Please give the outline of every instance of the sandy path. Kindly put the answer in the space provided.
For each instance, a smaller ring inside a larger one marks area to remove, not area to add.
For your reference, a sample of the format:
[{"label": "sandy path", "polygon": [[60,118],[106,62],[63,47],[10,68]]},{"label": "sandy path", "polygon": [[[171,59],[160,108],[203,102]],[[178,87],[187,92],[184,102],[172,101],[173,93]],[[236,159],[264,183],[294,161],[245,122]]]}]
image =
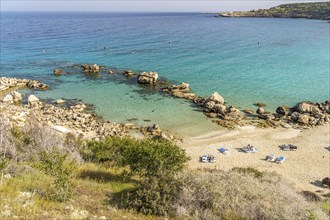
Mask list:
[{"label": "sandy path", "polygon": [[[301,131],[301,130],[280,128],[276,129],[258,129],[251,126],[244,127],[230,131],[219,131],[196,137],[186,138],[180,146],[185,149],[187,153],[191,158],[189,165],[191,169],[206,167],[228,170],[234,167],[254,167],[262,171],[274,171],[279,174],[292,181],[299,190],[308,190],[312,191],[321,190],[324,192],[327,190],[311,182],[322,180],[325,176],[330,176],[330,151],[324,148],[330,145],[330,125],[325,126]],[[276,157],[281,156],[286,156],[286,161],[282,164],[265,161],[265,156],[271,153],[275,154]],[[212,154],[216,156],[216,163],[200,163],[198,157],[203,154]],[[259,147],[258,153],[245,153],[240,151],[241,147],[249,144]],[[282,151],[278,146],[281,144],[287,144],[290,143],[298,146],[298,151]],[[217,149],[221,147],[225,147],[229,148],[229,155],[220,154]]]}]

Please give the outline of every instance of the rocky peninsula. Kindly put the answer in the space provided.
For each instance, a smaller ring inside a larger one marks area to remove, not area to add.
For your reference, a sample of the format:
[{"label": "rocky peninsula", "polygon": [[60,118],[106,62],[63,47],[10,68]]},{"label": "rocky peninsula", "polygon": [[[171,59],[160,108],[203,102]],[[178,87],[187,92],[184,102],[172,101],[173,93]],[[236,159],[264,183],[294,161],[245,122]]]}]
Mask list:
[{"label": "rocky peninsula", "polygon": [[255,17],[264,18],[268,17],[269,18],[300,18],[313,19],[326,20],[330,20],[330,2],[314,2],[312,3],[305,3],[285,4],[274,7],[267,9],[263,9],[247,11],[238,11],[232,12],[220,13],[216,16],[223,17]]}]

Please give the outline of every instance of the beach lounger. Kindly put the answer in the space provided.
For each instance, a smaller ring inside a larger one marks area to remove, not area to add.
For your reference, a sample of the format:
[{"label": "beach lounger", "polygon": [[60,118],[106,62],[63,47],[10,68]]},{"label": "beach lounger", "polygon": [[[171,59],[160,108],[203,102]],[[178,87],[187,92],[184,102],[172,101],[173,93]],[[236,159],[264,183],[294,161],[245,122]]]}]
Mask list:
[{"label": "beach lounger", "polygon": [[204,155],[200,156],[200,162],[207,163],[208,161],[207,155]]},{"label": "beach lounger", "polygon": [[280,164],[281,164],[285,161],[285,157],[283,156],[279,156],[281,157],[278,157],[276,162]]},{"label": "beach lounger", "polygon": [[218,151],[226,155],[227,153],[228,155],[228,148],[219,148]]},{"label": "beach lounger", "polygon": [[242,150],[247,153],[255,153],[259,150],[258,149],[257,147],[247,146],[245,147],[243,147]]},{"label": "beach lounger", "polygon": [[270,155],[266,156],[266,160],[269,161],[274,161],[275,157],[275,155],[273,154],[268,154]]},{"label": "beach lounger", "polygon": [[212,163],[216,161],[214,156],[210,154],[206,155],[204,155],[200,156],[200,162],[207,163]]}]

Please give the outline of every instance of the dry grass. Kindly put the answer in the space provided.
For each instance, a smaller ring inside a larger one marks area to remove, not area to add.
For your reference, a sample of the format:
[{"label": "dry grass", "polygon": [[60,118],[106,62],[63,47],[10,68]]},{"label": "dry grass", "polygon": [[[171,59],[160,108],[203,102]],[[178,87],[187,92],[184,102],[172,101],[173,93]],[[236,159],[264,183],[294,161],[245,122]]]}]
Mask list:
[{"label": "dry grass", "polygon": [[180,197],[181,199],[174,207],[177,214],[186,216],[190,219],[206,219],[210,220],[215,219],[285,219],[308,219],[314,215],[319,219],[329,219],[329,216],[320,209],[317,204],[306,201],[302,195],[298,194],[290,184],[275,174],[271,173],[264,173],[262,178],[257,178],[252,174],[233,171],[228,172],[214,171],[210,172],[204,171],[195,171],[184,174],[181,178],[183,186]]},{"label": "dry grass", "polygon": [[[86,164],[79,166],[79,176],[72,181],[76,187],[73,191],[74,197],[70,201],[63,203],[54,202],[47,199],[46,194],[52,183],[52,177],[44,174],[36,169],[33,168],[25,163],[16,163],[14,167],[10,167],[9,171],[11,172],[12,178],[6,179],[0,187],[0,219],[31,219],[35,220],[52,219],[72,219],[72,212],[84,210],[88,211],[88,219],[97,219],[103,215],[108,219],[147,219],[152,220],[165,219],[160,217],[142,215],[130,210],[121,210],[114,207],[110,206],[108,202],[109,196],[114,195],[118,192],[134,187],[134,180],[131,181],[123,176],[120,171],[101,167],[95,164]],[[28,196],[23,195],[28,192]]]}]

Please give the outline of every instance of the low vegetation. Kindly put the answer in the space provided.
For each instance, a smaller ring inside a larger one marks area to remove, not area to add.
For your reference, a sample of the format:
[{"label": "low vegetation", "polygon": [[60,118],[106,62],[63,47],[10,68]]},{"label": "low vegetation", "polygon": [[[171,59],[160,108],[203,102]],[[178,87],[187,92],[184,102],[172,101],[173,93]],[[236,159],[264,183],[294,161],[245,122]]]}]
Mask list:
[{"label": "low vegetation", "polygon": [[285,4],[274,7],[268,9],[264,9],[254,10],[243,12],[238,12],[226,13],[220,14],[220,16],[231,17],[262,17],[285,18],[304,18],[311,19],[330,20],[330,2],[314,2],[312,3],[305,3]]},{"label": "low vegetation", "polygon": [[82,141],[70,134],[63,136],[59,135],[48,128],[33,124],[22,127],[13,127],[0,116],[0,168],[1,176],[0,193],[1,197],[0,210],[0,219],[120,219],[124,218],[133,219],[283,219],[329,219],[329,198],[323,198],[312,201],[312,193],[298,193],[291,185],[276,174],[261,172],[254,168],[236,168],[227,172],[216,170],[188,170],[184,164],[189,160],[184,151],[171,142],[162,140],[138,140],[127,138],[107,138],[101,141]]}]

